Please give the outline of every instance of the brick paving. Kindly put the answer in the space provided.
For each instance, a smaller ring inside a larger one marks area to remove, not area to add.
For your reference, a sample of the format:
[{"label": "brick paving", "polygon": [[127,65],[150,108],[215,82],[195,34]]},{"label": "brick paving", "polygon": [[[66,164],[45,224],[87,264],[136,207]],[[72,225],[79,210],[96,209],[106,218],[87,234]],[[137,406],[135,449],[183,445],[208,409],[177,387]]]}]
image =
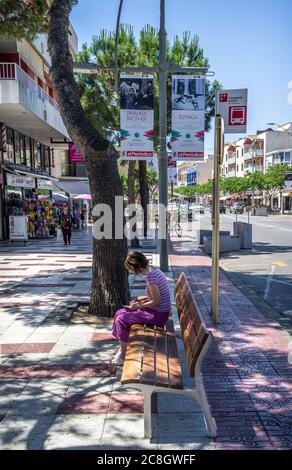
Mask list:
[{"label": "brick paving", "polygon": [[[204,362],[203,375],[208,397],[218,428],[218,438],[214,441],[208,438],[200,408],[192,400],[174,395],[154,395],[152,402],[153,439],[143,439],[143,396],[137,390],[120,386],[120,369],[110,365],[110,360],[117,348],[117,342],[111,335],[111,324],[107,322],[99,324],[73,324],[70,320],[77,303],[89,301],[91,277],[91,232],[73,232],[72,245],[65,247],[54,241],[31,243],[27,246],[0,247],[0,280],[1,284],[0,313],[0,449],[130,449],[134,448],[169,449],[291,449],[291,370],[287,360],[288,348],[287,336],[273,323],[267,321],[247,298],[222,274],[220,278],[220,325],[214,326],[210,318],[210,259],[203,255],[186,240],[174,240],[170,259],[174,278],[183,270],[187,276],[202,313],[215,339]],[[175,312],[174,317],[178,335],[178,346],[185,384],[192,387],[192,380],[188,377],[185,356]],[[145,287],[145,279],[129,276],[133,296],[143,294]],[[149,241],[143,249],[152,260],[153,244]]]},{"label": "brick paving", "polygon": [[210,317],[211,271],[211,260],[194,247],[191,240],[186,239],[182,242],[177,240],[172,243],[172,252],[170,259],[175,279],[181,272],[185,273],[204,318],[215,340],[204,362],[203,369],[203,376],[209,402],[218,427],[218,436],[215,441],[215,449],[292,449],[292,380],[292,370],[288,360],[290,336],[280,326],[267,320],[253,304],[232,283],[221,270],[220,277],[219,314],[219,325],[214,325]]}]

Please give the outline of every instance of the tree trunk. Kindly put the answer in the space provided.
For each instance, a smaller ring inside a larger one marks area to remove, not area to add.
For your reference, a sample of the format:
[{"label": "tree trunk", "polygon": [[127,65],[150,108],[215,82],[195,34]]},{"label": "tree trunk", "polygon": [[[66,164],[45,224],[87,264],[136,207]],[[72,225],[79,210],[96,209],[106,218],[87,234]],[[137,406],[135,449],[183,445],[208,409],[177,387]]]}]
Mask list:
[{"label": "tree trunk", "polygon": [[[135,173],[136,161],[129,161],[128,172],[128,198],[129,204],[135,204],[135,181],[136,177]],[[137,226],[135,223],[133,226],[133,232],[137,234],[136,235],[135,238],[131,239],[131,248],[139,248],[140,246],[138,235]]]},{"label": "tree trunk", "polygon": [[[91,124],[87,119],[81,104],[73,72],[73,63],[68,44],[69,16],[71,9],[71,0],[54,0],[48,14],[49,23],[48,40],[48,47],[51,57],[52,64],[51,69],[52,80],[57,92],[61,116],[71,139],[78,147],[85,157],[85,162],[94,207],[98,204],[107,204],[113,213],[112,226],[114,226],[115,214],[115,196],[122,196],[122,188],[118,172],[116,152],[110,144]],[[127,272],[124,266],[124,261],[127,254],[127,244],[125,238],[115,240],[115,233],[113,229],[113,238],[99,240],[93,238],[93,275],[90,312],[98,315],[113,316],[116,310],[124,304],[128,303],[130,299]]]},{"label": "tree trunk", "polygon": [[147,207],[149,203],[149,191],[147,177],[147,168],[146,161],[141,160],[140,162],[139,160],[139,183],[140,189],[141,205],[143,209],[144,225],[144,237],[147,237],[147,228],[148,218]]}]

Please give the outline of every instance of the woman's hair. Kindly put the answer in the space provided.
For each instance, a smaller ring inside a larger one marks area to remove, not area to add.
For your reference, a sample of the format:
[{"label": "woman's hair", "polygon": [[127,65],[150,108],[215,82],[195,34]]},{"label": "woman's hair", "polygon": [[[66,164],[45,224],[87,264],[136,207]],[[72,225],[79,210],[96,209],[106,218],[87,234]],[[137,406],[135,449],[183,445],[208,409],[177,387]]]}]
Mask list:
[{"label": "woman's hair", "polygon": [[137,252],[132,252],[130,253],[129,253],[125,262],[125,266],[129,271],[133,271],[136,275],[140,273],[142,269],[146,269],[148,266],[149,262],[143,253]]}]

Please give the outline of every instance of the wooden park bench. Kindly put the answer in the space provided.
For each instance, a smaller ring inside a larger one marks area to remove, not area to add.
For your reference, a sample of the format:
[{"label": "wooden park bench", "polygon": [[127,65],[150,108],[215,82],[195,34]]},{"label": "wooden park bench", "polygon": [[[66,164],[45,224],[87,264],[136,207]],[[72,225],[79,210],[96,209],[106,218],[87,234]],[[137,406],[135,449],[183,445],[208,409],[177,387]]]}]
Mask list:
[{"label": "wooden park bench", "polygon": [[212,338],[205,325],[192,294],[188,283],[183,272],[177,281],[175,288],[175,302],[178,313],[190,377],[195,377],[195,388],[191,389],[184,388],[176,340],[176,336],[171,315],[165,327],[153,327],[145,325],[132,324],[122,373],[121,384],[130,386],[144,392],[144,433],[145,437],[151,438],[152,434],[151,421],[151,397],[153,392],[157,392],[179,394],[194,399],[200,404],[204,417],[209,436],[213,438],[216,437],[216,424],[212,417],[204,388],[201,371],[201,364],[211,342]]}]

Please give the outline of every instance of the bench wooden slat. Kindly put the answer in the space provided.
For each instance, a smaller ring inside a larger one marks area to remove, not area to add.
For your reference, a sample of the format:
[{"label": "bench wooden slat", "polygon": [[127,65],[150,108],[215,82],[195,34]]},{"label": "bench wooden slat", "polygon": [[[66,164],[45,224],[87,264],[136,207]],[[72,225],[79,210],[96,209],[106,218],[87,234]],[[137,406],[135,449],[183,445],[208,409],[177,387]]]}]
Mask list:
[{"label": "bench wooden slat", "polygon": [[169,374],[170,380],[169,384],[170,388],[183,389],[182,373],[180,364],[178,351],[175,336],[168,336],[168,356]]},{"label": "bench wooden slat", "polygon": [[157,330],[156,337],[156,359],[155,363],[156,367],[156,385],[158,386],[169,387],[168,359],[166,352],[166,335],[172,334],[166,331]]},{"label": "bench wooden slat", "polygon": [[141,383],[150,384],[155,382],[155,353],[156,333],[156,329],[145,326],[144,348],[143,361],[142,370]]},{"label": "bench wooden slat", "polygon": [[134,383],[139,383],[141,378],[141,370],[143,354],[144,340],[145,335],[144,330],[144,325],[140,325],[132,325],[129,337],[129,345],[127,348],[123,370],[121,380],[121,384]]}]

